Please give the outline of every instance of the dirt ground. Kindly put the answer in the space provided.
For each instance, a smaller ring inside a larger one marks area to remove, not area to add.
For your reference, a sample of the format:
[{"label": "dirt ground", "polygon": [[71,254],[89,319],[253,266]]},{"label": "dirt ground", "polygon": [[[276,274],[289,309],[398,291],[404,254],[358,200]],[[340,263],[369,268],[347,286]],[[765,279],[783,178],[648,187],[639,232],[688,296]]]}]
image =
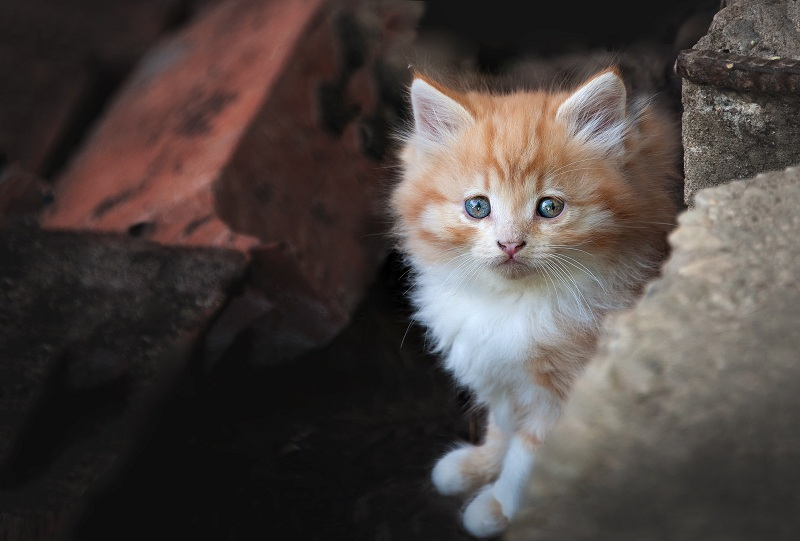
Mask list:
[{"label": "dirt ground", "polygon": [[453,385],[434,357],[425,354],[421,328],[409,324],[409,309],[403,298],[403,268],[392,254],[348,328],[329,347],[284,365],[260,370],[237,366],[235,349],[219,366],[228,366],[224,373],[193,375],[164,408],[147,444],[114,484],[98,494],[89,513],[77,529],[74,540],[204,539],[225,540],[275,539],[332,540],[336,539],[449,541],[472,539],[461,529],[458,520],[459,500],[438,496],[427,478],[434,459],[454,441],[469,439],[471,414],[465,397]]}]

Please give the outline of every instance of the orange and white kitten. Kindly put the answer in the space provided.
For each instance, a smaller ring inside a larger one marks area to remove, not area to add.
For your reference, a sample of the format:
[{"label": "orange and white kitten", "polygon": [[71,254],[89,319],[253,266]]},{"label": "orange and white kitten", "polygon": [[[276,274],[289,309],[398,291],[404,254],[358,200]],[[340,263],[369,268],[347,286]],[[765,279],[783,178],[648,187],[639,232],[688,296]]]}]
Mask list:
[{"label": "orange and white kitten", "polygon": [[432,471],[432,481],[441,494],[473,495],[463,511],[463,526],[477,538],[500,534],[517,513],[537,450],[558,418],[572,384],[594,352],[604,314],[632,306],[647,280],[655,275],[668,250],[666,238],[678,210],[675,194],[680,191],[679,144],[675,123],[657,111],[650,100],[631,100],[618,70],[602,70],[573,91],[519,91],[508,93],[455,90],[418,74],[409,88],[414,124],[405,135],[400,157],[402,176],[390,196],[399,246],[412,270],[414,317],[427,327],[432,342],[458,383],[472,392],[478,404],[488,409],[488,423],[482,445],[460,444],[439,459]]}]

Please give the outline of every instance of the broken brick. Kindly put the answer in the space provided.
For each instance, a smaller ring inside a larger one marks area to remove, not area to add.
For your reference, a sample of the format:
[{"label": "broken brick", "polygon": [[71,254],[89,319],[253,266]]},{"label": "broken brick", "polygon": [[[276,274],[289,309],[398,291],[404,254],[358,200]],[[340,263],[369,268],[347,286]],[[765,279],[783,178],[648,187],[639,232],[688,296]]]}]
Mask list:
[{"label": "broken brick", "polygon": [[388,224],[379,203],[390,173],[378,152],[368,152],[369,139],[388,137],[376,131],[374,119],[380,117],[380,89],[374,75],[393,46],[407,43],[420,8],[403,2],[234,0],[221,4],[145,56],[78,155],[56,181],[54,203],[42,215],[42,227],[126,232],[167,245],[213,246],[238,250],[258,258],[259,250],[281,244],[292,257],[283,275],[271,274],[273,291],[305,284],[295,298],[304,297],[330,315],[328,330],[313,343],[321,346],[345,326],[386,252],[384,240]]}]

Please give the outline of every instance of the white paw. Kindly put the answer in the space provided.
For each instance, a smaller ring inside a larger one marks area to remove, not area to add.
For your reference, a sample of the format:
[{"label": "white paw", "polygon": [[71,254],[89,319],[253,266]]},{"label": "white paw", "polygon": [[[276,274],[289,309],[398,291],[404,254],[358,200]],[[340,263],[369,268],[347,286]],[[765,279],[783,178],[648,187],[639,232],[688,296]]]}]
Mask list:
[{"label": "white paw", "polygon": [[483,538],[495,536],[503,532],[509,524],[509,520],[503,512],[502,506],[494,496],[491,489],[491,484],[480,491],[476,497],[469,503],[464,512],[463,517],[463,525],[469,533],[476,537]]},{"label": "white paw", "polygon": [[443,495],[455,495],[463,493],[469,488],[461,467],[464,460],[470,453],[472,446],[465,445],[451,451],[438,460],[433,469],[431,475],[432,481],[439,493]]}]

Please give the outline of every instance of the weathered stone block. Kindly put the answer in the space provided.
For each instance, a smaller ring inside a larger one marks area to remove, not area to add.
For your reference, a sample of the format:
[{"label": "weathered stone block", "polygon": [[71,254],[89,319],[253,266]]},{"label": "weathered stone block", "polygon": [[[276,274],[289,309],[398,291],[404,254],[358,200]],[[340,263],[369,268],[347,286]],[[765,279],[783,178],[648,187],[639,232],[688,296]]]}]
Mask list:
[{"label": "weathered stone block", "polygon": [[708,540],[795,539],[800,531],[800,433],[797,428],[800,417],[800,362],[800,244],[796,239],[800,221],[800,168],[791,168],[697,192],[695,208],[682,214],[670,239],[674,249],[661,277],[652,283],[634,310],[609,320],[601,350],[577,384],[562,419],[543,448],[529,490],[532,506],[506,536],[511,540]]},{"label": "weathered stone block", "polygon": [[695,193],[702,188],[721,184],[734,179],[750,178],[760,172],[782,168],[800,163],[800,106],[800,10],[796,2],[741,0],[730,3],[716,14],[707,35],[700,39],[689,53],[679,57],[675,68],[683,78],[682,98],[684,111],[682,121],[684,149],[685,201],[691,208]]}]

